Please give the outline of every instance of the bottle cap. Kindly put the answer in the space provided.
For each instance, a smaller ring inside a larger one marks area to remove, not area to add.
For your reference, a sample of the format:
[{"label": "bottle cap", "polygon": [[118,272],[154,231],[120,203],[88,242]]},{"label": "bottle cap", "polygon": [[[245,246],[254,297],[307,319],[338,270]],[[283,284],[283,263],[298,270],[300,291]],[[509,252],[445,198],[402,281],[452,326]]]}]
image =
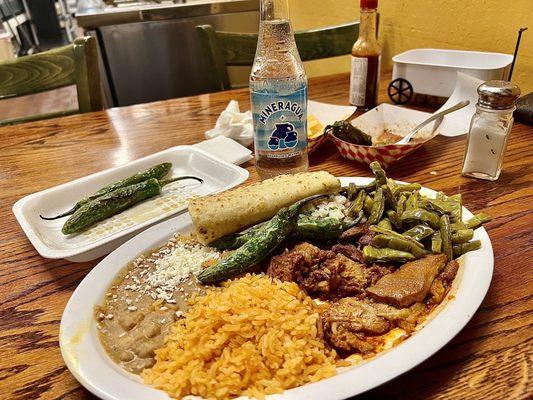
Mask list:
[{"label": "bottle cap", "polygon": [[365,9],[376,9],[378,6],[378,0],[360,0],[360,8]]},{"label": "bottle cap", "polygon": [[478,105],[485,108],[500,110],[512,108],[521,93],[519,87],[512,82],[499,80],[491,80],[485,82],[478,87],[477,91],[479,96]]}]

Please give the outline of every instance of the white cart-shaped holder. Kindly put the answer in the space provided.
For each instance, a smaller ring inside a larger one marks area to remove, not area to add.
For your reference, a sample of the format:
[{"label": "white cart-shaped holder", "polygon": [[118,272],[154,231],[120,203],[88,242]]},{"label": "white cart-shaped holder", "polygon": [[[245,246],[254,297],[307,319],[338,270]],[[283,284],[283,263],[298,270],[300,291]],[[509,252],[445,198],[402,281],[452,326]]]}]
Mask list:
[{"label": "white cart-shaped holder", "polygon": [[413,49],[397,55],[393,57],[393,76],[388,88],[389,99],[396,104],[404,104],[411,100],[414,93],[440,97],[449,97],[452,93],[456,84],[457,72],[462,72],[485,81],[493,79],[507,80],[513,57],[512,55],[497,53],[451,50],[427,49]]}]

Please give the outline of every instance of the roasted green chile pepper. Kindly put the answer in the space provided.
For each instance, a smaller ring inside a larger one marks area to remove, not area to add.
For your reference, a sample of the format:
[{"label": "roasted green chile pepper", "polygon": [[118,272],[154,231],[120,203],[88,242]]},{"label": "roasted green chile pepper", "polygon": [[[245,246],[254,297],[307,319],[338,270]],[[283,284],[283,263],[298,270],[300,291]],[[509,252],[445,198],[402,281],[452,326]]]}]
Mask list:
[{"label": "roasted green chile pepper", "polygon": [[81,207],[89,202],[118,189],[142,182],[152,178],[161,179],[168,174],[172,167],[172,163],[162,163],[117,182],[106,186],[100,189],[95,193],[80,200],[69,210],[63,213],[53,217],[47,217],[39,216],[45,220],[55,220],[72,214]]},{"label": "roasted green chile pepper", "polygon": [[334,122],[332,125],[326,126],[324,130],[326,135],[331,134],[336,137],[347,142],[360,145],[372,146],[372,140],[371,136],[356,127],[348,121],[344,120]]},{"label": "roasted green chile pepper", "polygon": [[319,241],[324,241],[338,238],[344,231],[358,224],[362,218],[364,214],[360,211],[357,217],[350,223],[344,223],[336,218],[325,218],[316,220],[308,218],[299,218],[293,235],[300,239],[311,239]]},{"label": "roasted green chile pepper", "polygon": [[259,229],[267,222],[263,222],[252,226],[238,233],[227,235],[214,241],[208,244],[211,247],[213,247],[220,251],[227,250],[232,250],[240,247],[254,236],[258,229]]},{"label": "roasted green chile pepper", "polygon": [[121,212],[146,199],[159,195],[164,185],[180,180],[191,179],[203,181],[199,178],[188,176],[161,181],[152,178],[139,183],[117,189],[86,203],[75,211],[62,227],[62,233],[66,235],[80,232],[85,230],[96,223]]},{"label": "roasted green chile pepper", "polygon": [[250,239],[226,258],[222,259],[216,264],[202,271],[198,276],[199,281],[206,284],[214,284],[233,277],[245,272],[251,267],[260,262],[270,254],[294,229],[300,209],[305,204],[309,202],[325,196],[326,195],[316,195],[302,200],[294,204],[287,208],[280,209],[275,216],[257,230],[251,239]]}]

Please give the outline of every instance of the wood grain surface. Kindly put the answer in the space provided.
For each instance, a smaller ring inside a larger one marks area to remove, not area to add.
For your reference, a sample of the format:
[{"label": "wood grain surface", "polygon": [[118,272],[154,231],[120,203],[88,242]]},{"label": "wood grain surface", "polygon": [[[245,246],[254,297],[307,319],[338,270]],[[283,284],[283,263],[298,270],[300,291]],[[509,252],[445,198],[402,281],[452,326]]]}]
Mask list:
[{"label": "wood grain surface", "polygon": [[[202,140],[204,131],[212,127],[230,99],[238,99],[245,109],[249,103],[248,91],[240,90],[133,106],[0,129],[0,328],[0,399],[90,399],[95,398],[81,386],[68,371],[61,357],[58,341],[59,322],[64,308],[73,291],[98,260],[78,264],[63,260],[46,260],[39,256],[26,238],[12,214],[11,207],[20,197],[108,168],[117,166],[175,145],[195,143]],[[462,192],[465,206],[474,212],[486,211],[496,217],[487,226],[495,253],[495,267],[492,285],[481,307],[461,333],[440,351],[412,371],[360,397],[366,399],[530,399],[533,389],[531,378],[533,335],[532,287],[533,244],[532,225],[533,127],[516,123],[512,131],[501,177],[496,183],[463,178],[460,174],[465,138],[436,138],[388,170],[389,176],[406,181],[415,181],[450,194]],[[368,166],[343,160],[330,143],[310,156],[312,170],[327,170],[338,176],[370,176]],[[347,104],[348,75],[339,75],[310,80],[310,99],[339,104]],[[381,83],[380,100],[386,102],[385,91],[389,76]],[[246,163],[252,181],[258,179],[251,163]]]}]

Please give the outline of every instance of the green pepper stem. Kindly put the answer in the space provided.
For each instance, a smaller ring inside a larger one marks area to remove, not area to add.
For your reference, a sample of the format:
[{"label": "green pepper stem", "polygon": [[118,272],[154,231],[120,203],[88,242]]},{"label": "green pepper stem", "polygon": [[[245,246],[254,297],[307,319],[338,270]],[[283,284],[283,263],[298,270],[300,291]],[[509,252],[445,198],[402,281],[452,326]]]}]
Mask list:
[{"label": "green pepper stem", "polygon": [[53,217],[45,217],[41,215],[39,215],[41,219],[46,220],[54,220],[73,214],[77,209],[77,207],[76,206],[63,213]]},{"label": "green pepper stem", "polygon": [[169,179],[159,180],[159,183],[161,186],[162,187],[169,184],[177,181],[190,179],[198,181],[201,183],[205,182],[203,180],[203,179],[193,176],[181,176],[183,177],[178,177]]}]

